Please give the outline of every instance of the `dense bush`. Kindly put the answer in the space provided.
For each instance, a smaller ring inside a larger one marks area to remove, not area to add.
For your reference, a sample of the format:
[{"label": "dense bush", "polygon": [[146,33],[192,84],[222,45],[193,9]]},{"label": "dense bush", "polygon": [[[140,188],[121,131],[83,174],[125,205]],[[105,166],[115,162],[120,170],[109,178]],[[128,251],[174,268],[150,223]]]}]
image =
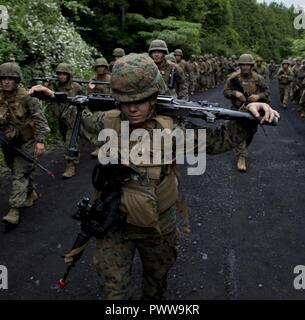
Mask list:
[{"label": "dense bush", "polygon": [[[60,1],[48,0],[26,0],[22,1],[14,0],[7,0],[6,5],[8,9],[9,16],[8,29],[4,30],[0,33],[0,61],[17,61],[22,67],[26,81],[32,74],[43,73],[50,74],[56,65],[60,62],[65,61],[70,63],[76,67],[76,74],[80,76],[88,72],[92,64],[93,55],[97,55],[97,50],[90,46],[83,40],[72,22],[70,22],[61,14],[60,7]],[[88,10],[86,14],[91,14]]]}]

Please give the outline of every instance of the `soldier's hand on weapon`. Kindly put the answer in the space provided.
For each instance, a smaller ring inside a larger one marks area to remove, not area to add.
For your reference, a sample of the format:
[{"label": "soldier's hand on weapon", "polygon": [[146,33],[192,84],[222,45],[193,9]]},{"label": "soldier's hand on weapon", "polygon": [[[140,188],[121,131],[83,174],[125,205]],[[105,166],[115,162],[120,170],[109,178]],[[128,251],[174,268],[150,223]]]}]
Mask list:
[{"label": "soldier's hand on weapon", "polygon": [[260,99],[259,95],[258,95],[252,94],[254,95],[251,95],[248,99],[249,102],[256,102]]},{"label": "soldier's hand on weapon", "polygon": [[238,91],[235,92],[236,99],[237,97],[240,101],[245,102],[246,102],[246,98],[243,93],[242,93]]},{"label": "soldier's hand on weapon", "polygon": [[36,85],[32,87],[28,92],[29,95],[31,95],[35,93],[36,92],[42,93],[47,96],[51,96],[50,97],[54,95],[54,91],[53,91],[46,87],[42,85]]},{"label": "soldier's hand on weapon", "polygon": [[261,117],[261,116],[260,112],[264,114],[261,120],[261,124],[266,123],[272,123],[275,118],[279,119],[280,118],[280,114],[276,111],[271,108],[268,104],[264,103],[250,103],[247,107],[249,111],[250,112],[251,112],[254,117],[257,118]]},{"label": "soldier's hand on weapon", "polygon": [[42,143],[37,143],[35,146],[35,155],[39,156],[45,153],[45,145]]},{"label": "soldier's hand on weapon", "polygon": [[90,81],[88,85],[91,90],[95,89],[96,85],[91,82],[93,81]]}]

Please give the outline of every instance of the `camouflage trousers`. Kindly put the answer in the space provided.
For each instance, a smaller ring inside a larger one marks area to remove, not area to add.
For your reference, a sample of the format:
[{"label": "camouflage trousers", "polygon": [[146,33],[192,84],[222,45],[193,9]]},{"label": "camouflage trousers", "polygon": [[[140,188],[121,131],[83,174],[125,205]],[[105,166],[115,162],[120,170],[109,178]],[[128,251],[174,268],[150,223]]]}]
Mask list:
[{"label": "camouflage trousers", "polygon": [[[75,109],[75,107],[67,105],[68,104],[52,104],[48,107],[52,113],[58,120],[59,130],[63,140],[65,143],[66,150],[68,149],[70,141],[72,134],[72,130],[71,125],[74,125],[75,115],[77,113],[73,112]],[[67,161],[73,161],[75,165],[79,163],[79,157],[72,157],[65,154],[64,157]]]},{"label": "camouflage trousers", "polygon": [[[65,144],[66,150],[68,150],[72,134],[72,129],[68,129],[66,133],[65,140]],[[64,156],[64,158],[68,161],[73,161],[74,164],[78,164],[79,163],[80,155],[78,157],[70,156],[66,153]],[[79,151],[79,148],[78,149]]]},{"label": "camouflage trousers", "polygon": [[248,155],[248,146],[246,142],[247,141],[244,141],[241,143],[236,147],[235,148],[235,152],[237,157],[247,157]]},{"label": "camouflage trousers", "polygon": [[209,73],[208,76],[207,80],[208,80],[207,84],[209,89],[213,88],[213,80],[212,73]]},{"label": "camouflage trousers", "polygon": [[202,90],[206,90],[207,88],[207,80],[206,75],[202,74],[201,73],[200,80],[200,89]]},{"label": "camouflage trousers", "polygon": [[[32,175],[34,171],[34,166],[21,158],[16,156],[9,151],[4,149],[3,147],[3,151],[6,163],[12,171],[12,185],[11,192],[9,198],[9,206],[13,208],[20,208],[24,206],[28,195],[35,189],[33,177]],[[31,141],[21,146],[22,150],[26,151],[32,155],[34,154],[35,142]]]},{"label": "camouflage trousers", "polygon": [[165,234],[161,233],[157,233],[157,230],[150,228],[140,228],[129,225],[123,230],[107,234],[103,239],[97,240],[96,248],[93,259],[94,264],[100,279],[102,298],[106,300],[130,300],[132,297],[132,271],[133,261],[137,250],[143,266],[142,291],[141,299],[146,300],[160,300],[163,298],[167,288],[167,276],[168,272],[175,262],[177,255],[177,234],[176,227],[171,231]]},{"label": "camouflage trousers", "polygon": [[196,75],[192,75],[191,77],[190,75],[189,88],[189,95],[191,95],[195,93],[197,84],[197,80],[195,76]]},{"label": "camouflage trousers", "polygon": [[305,111],[305,89],[302,88],[301,95],[301,97],[299,101],[299,105],[301,110],[304,111]]},{"label": "camouflage trousers", "polygon": [[287,86],[281,86],[279,87],[280,93],[280,100],[282,104],[288,105],[290,96],[290,85],[285,85]]}]

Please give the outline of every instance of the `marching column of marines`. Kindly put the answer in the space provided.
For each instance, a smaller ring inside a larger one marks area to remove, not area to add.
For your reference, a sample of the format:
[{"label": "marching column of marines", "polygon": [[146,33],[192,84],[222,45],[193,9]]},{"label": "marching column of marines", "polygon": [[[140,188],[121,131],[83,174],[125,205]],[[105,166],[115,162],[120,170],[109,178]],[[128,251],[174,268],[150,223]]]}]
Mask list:
[{"label": "marching column of marines", "polygon": [[[175,48],[170,52],[165,41],[158,39],[151,41],[146,54],[126,54],[124,48],[115,48],[112,55],[114,60],[109,63],[104,57],[97,58],[92,68],[95,74],[89,79],[86,87],[82,87],[73,77],[75,66],[65,62],[60,62],[55,69],[57,79],[46,82],[30,89],[30,93],[41,93],[47,96],[53,96],[55,92],[63,92],[72,97],[85,93],[110,95],[118,102],[118,110],[85,114],[82,119],[80,135],[93,144],[95,148],[90,155],[96,159],[101,145],[97,143],[97,135],[103,127],[118,130],[118,124],[123,120],[130,120],[132,128],[173,128],[177,126],[170,117],[162,117],[155,114],[156,97],[161,94],[184,100],[192,100],[193,95],[224,85],[224,95],[231,103],[232,109],[251,113],[256,116],[260,110],[265,112],[265,121],[269,121],[280,115],[270,107],[269,81],[278,81],[281,106],[285,111],[292,101],[296,104],[301,117],[305,119],[305,60],[301,57],[284,59],[279,66],[273,59],[267,65],[261,57],[248,54],[234,55],[230,57],[218,56],[208,53],[186,55],[181,48]],[[166,291],[168,272],[175,262],[177,251],[177,243],[176,204],[179,197],[177,172],[171,166],[156,168],[149,168],[138,164],[138,169],[148,174],[145,184],[137,185],[133,182],[124,189],[122,211],[127,215],[127,222],[122,228],[98,240],[93,262],[101,281],[103,299],[130,299],[132,295],[131,270],[135,252],[139,252],[144,267],[142,294],[142,299],[163,299]],[[0,65],[0,128],[7,140],[37,158],[44,154],[47,136],[50,131],[40,100],[31,96],[23,85],[20,67],[15,63],[8,62]],[[38,197],[33,178],[34,165],[29,163],[15,155],[6,147],[2,146],[5,161],[12,173],[12,186],[9,198],[9,210],[1,219],[8,225],[19,225],[21,208],[33,206]],[[215,155],[235,148],[237,159],[237,170],[246,173],[248,150],[256,131],[255,127],[246,126],[235,120],[220,128],[207,129],[207,152]],[[58,125],[63,141],[69,143],[76,114],[75,107],[67,103],[58,103],[54,101],[46,103],[48,108],[58,121]],[[156,211],[148,205],[143,212],[137,206],[143,199],[143,189],[156,192],[155,198],[162,211]],[[67,179],[75,176],[79,158],[65,155],[66,167],[61,177]],[[100,80],[105,84],[93,84]],[[128,186],[133,190],[131,198]]]}]

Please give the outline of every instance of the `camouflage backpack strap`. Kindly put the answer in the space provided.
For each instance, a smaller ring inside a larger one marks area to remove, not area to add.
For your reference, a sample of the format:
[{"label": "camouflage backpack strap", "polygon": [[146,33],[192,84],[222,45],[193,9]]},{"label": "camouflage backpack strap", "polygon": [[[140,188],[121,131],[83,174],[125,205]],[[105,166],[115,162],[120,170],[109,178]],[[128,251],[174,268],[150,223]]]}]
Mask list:
[{"label": "camouflage backpack strap", "polygon": [[[183,226],[183,233],[188,236],[191,232],[189,217],[189,212],[186,197],[182,191],[181,184],[181,175],[177,168],[176,164],[172,164],[170,174],[176,175],[174,180],[171,176],[170,185],[178,184],[178,196],[176,200],[176,205],[177,211],[181,214]],[[153,118],[160,124],[162,128],[166,129],[170,129],[172,131],[174,127],[174,123],[172,118],[164,116],[158,116]],[[159,191],[159,197],[163,198],[163,194],[165,198],[169,198],[168,192],[165,191],[169,189],[171,193],[175,191],[170,188],[162,188],[161,184]],[[160,202],[164,204],[164,200]],[[160,210],[164,210],[165,207]]]},{"label": "camouflage backpack strap", "polygon": [[120,136],[121,124],[121,119],[120,114],[121,116],[121,111],[117,110],[112,110],[105,112],[103,120],[105,130],[106,129],[111,129],[115,130]]},{"label": "camouflage backpack strap", "polygon": [[172,118],[165,116],[159,116],[159,115],[153,118],[163,129],[168,129],[172,131],[174,127],[174,123]]},{"label": "camouflage backpack strap", "polygon": [[233,72],[230,76],[229,74],[228,80],[230,81],[235,78],[239,78],[241,74],[241,71],[239,70],[235,72]]},{"label": "camouflage backpack strap", "polygon": [[[24,87],[18,86],[16,94],[15,99],[14,105],[16,114],[21,118],[21,116],[25,116],[29,111],[28,106],[28,104],[31,98]],[[16,123],[20,122],[18,118],[15,118]]]}]

